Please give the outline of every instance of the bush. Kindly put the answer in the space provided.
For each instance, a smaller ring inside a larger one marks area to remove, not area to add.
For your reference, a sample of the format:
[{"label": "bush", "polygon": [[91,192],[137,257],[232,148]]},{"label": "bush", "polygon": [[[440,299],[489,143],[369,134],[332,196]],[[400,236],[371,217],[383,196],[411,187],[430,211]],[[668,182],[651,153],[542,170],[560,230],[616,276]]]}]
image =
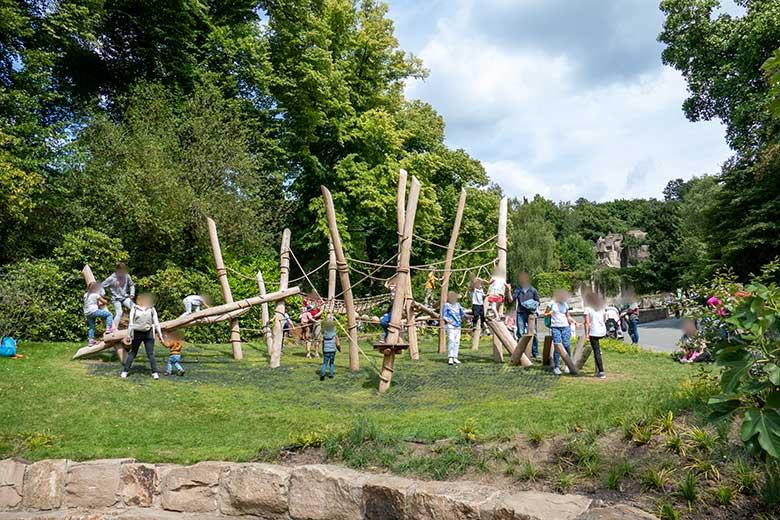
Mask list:
[{"label": "bush", "polygon": [[12,266],[6,266],[7,270],[0,274],[0,333],[24,340],[74,341],[86,335],[80,297],[69,294],[68,280],[69,276],[53,260],[42,260],[34,261],[24,260]]},{"label": "bush", "polygon": [[542,297],[551,297],[555,290],[560,289],[564,289],[570,292],[574,292],[581,284],[589,278],[588,274],[584,272],[556,271],[558,272],[546,272],[540,273],[534,276],[533,282]]},{"label": "bush", "polygon": [[100,281],[113,272],[117,263],[129,261],[129,255],[123,248],[121,240],[112,238],[105,234],[90,228],[83,228],[71,233],[66,234],[61,245],[54,250],[53,255],[57,264],[75,278],[74,282],[79,282],[83,287],[83,283],[80,273],[85,264],[89,264],[97,280]]},{"label": "bush", "polygon": [[563,267],[573,271],[586,271],[592,269],[596,264],[597,257],[593,243],[575,234],[566,237],[562,242],[560,246],[560,259]]}]

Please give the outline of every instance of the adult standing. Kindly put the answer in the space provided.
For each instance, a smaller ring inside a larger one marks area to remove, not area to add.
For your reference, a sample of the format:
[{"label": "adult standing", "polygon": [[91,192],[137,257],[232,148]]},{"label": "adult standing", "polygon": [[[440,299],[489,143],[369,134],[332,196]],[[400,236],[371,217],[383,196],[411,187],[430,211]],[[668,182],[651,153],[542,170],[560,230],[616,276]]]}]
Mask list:
[{"label": "adult standing", "polygon": [[114,323],[118,328],[123,314],[123,307],[129,309],[133,308],[136,291],[135,284],[128,272],[126,264],[122,263],[118,263],[113,274],[112,274],[101,283],[102,288],[108,289],[111,302],[115,311],[114,315],[115,317]]},{"label": "adult standing", "polygon": [[601,379],[606,378],[605,374],[600,346],[600,342],[607,334],[605,303],[600,295],[593,293],[585,295],[585,299],[587,304],[584,317],[585,335],[589,342],[593,351],[596,367],[596,376]]},{"label": "adult standing", "polygon": [[[517,332],[518,336],[523,336],[528,332],[528,328],[531,315],[536,314],[540,301],[540,296],[536,288],[532,286],[530,276],[525,272],[521,272],[518,276],[519,286],[512,292],[510,302],[517,301]],[[536,320],[534,320],[534,327],[532,345],[532,355],[534,358],[538,357],[538,342]]]},{"label": "adult standing", "polygon": [[632,303],[626,307],[624,313],[628,327],[628,332],[633,344],[639,343],[639,338],[638,325],[640,317],[639,316],[639,307],[638,303]]}]

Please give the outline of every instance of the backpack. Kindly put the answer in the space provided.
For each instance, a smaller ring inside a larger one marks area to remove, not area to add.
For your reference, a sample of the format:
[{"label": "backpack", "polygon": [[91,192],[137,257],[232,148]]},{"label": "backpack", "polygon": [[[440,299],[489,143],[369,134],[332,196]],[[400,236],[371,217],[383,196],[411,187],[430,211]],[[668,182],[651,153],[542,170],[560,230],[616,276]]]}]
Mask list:
[{"label": "backpack", "polygon": [[17,352],[17,347],[16,340],[10,337],[5,336],[0,343],[0,357],[12,357],[16,356]]}]

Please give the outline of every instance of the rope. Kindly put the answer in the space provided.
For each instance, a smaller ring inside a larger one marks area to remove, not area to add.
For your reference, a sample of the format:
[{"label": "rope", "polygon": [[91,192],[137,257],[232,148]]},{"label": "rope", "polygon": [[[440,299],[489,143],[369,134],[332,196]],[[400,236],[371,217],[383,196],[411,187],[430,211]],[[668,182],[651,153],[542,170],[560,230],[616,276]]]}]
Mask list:
[{"label": "rope", "polygon": [[[373,360],[366,354],[356,341],[356,345],[359,351],[366,359],[371,365],[374,370],[379,374],[380,372]],[[349,339],[349,333],[345,327],[337,319],[336,322]]]},{"label": "rope", "polygon": [[306,273],[291,248],[289,251],[291,256],[300,270],[301,270],[305,279],[311,288],[315,293],[321,300],[321,296],[314,285],[309,277],[309,275],[314,273],[325,265],[329,264],[329,261],[309,273]]},{"label": "rope", "polygon": [[[436,247],[447,250],[450,247],[442,245],[415,234],[414,233],[413,237],[418,240],[422,242],[430,245]],[[491,252],[493,251],[492,247],[487,249],[475,250],[470,250],[471,253],[480,253]],[[459,248],[454,248],[453,251],[458,252],[463,252],[467,250]],[[489,239],[492,240],[498,237],[495,235]]]},{"label": "rope", "polygon": [[[472,249],[464,252],[459,255],[453,257],[451,261],[454,261],[458,259],[473,253],[473,252],[478,251],[481,247],[495,239],[495,236],[484,241],[476,246]],[[411,269],[421,270],[428,269],[435,265],[446,264],[446,259],[444,260],[430,263],[422,265],[418,265],[410,266]]]},{"label": "rope", "polygon": [[334,299],[344,295],[348,290],[357,285],[363,282],[370,276],[372,276],[381,269],[387,267],[390,262],[394,260],[398,253],[395,254],[383,264],[379,265],[375,270],[369,273],[357,282],[351,283],[351,287],[334,296]]}]

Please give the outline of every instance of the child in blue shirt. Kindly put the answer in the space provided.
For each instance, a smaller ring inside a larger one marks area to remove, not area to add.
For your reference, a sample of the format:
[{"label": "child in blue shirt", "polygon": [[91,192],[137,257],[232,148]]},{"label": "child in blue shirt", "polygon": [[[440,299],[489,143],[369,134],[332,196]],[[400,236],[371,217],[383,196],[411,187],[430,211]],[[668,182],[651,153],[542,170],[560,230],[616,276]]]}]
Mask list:
[{"label": "child in blue shirt", "polygon": [[320,381],[324,380],[326,373],[329,367],[329,373],[328,377],[332,379],[334,376],[334,365],[336,352],[340,350],[340,342],[336,330],[335,322],[329,318],[325,323],[324,331],[322,337],[323,362],[320,374]]},{"label": "child in blue shirt", "polygon": [[448,365],[461,364],[458,358],[461,335],[461,328],[462,320],[466,315],[465,311],[458,301],[459,295],[455,292],[449,292],[446,304],[444,304],[442,318],[445,322],[445,327],[447,332],[448,344]]}]

